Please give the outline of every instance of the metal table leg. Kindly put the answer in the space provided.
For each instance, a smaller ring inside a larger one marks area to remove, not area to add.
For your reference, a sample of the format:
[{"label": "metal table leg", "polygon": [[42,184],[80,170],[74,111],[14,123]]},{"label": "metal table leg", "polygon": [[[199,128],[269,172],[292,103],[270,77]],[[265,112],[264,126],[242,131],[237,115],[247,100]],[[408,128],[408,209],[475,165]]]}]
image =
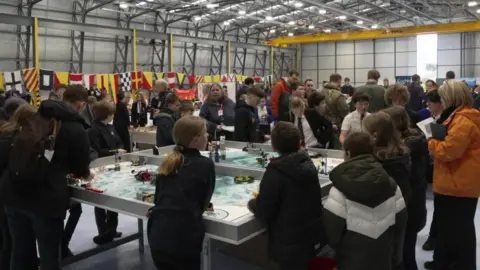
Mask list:
[{"label": "metal table leg", "polygon": [[144,232],[143,219],[138,219],[138,234],[139,248],[139,252],[142,253],[144,252]]},{"label": "metal table leg", "polygon": [[207,236],[206,235],[203,242],[202,255],[202,270],[211,270],[211,241],[209,237]]}]

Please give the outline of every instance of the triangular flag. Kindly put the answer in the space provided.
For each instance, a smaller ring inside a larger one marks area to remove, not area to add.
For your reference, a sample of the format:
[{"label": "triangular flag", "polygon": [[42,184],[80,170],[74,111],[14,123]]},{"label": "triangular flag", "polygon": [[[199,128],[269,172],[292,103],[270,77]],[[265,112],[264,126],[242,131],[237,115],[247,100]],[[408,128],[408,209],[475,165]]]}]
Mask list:
[{"label": "triangular flag", "polygon": [[123,92],[130,92],[132,89],[132,79],[131,77],[132,73],[128,72],[123,73],[119,74],[117,84],[119,88],[118,89]]},{"label": "triangular flag", "polygon": [[176,81],[176,73],[172,72],[168,72],[167,75],[167,82],[169,83],[169,87],[172,88],[174,88],[176,84],[175,79]]},{"label": "triangular flag", "polygon": [[48,70],[40,69],[40,90],[42,90],[51,91],[54,87],[54,71],[52,70]]},{"label": "triangular flag", "polygon": [[214,75],[213,78],[213,82],[215,83],[219,83],[221,80],[220,75]]},{"label": "triangular flag", "polygon": [[69,74],[70,78],[70,84],[73,85],[84,85],[84,80],[83,82],[84,76],[85,75],[78,73],[71,73]]},{"label": "triangular flag", "polygon": [[204,82],[207,83],[211,83],[212,81],[212,77],[210,76],[204,76]]},{"label": "triangular flag", "polygon": [[236,75],[234,74],[228,74],[229,80],[231,82],[235,82],[236,80]]},{"label": "triangular flag", "polygon": [[4,89],[4,85],[3,72],[0,72],[0,89]]},{"label": "triangular flag", "polygon": [[154,74],[156,75],[156,80],[164,79],[164,73],[162,72]]},{"label": "triangular flag", "polygon": [[28,68],[30,69],[25,69],[23,70],[24,80],[25,84],[24,82],[25,87],[28,91],[33,93],[34,92],[39,89],[39,79],[38,74],[36,68]]},{"label": "triangular flag", "polygon": [[86,88],[90,88],[95,86],[96,84],[96,75],[94,74],[86,74],[88,75],[84,75],[84,85]]},{"label": "triangular flag", "polygon": [[153,83],[153,72],[143,72],[143,89],[150,90],[152,89]]},{"label": "triangular flag", "polygon": [[138,71],[136,72],[131,72],[132,88],[131,86],[132,90],[136,90],[141,88],[142,84],[142,78],[143,80],[142,71]]},{"label": "triangular flag", "polygon": [[261,77],[257,76],[254,76],[253,78],[256,83],[260,83],[261,81]]},{"label": "triangular flag", "polygon": [[69,72],[55,72],[55,76],[54,87],[56,87],[61,84],[69,85],[68,84]]},{"label": "triangular flag", "polygon": [[242,75],[236,74],[235,77],[235,81],[240,82],[242,82]]},{"label": "triangular flag", "polygon": [[178,73],[176,74],[177,76],[177,80],[179,88],[183,88],[183,86],[185,79],[185,74],[183,73]]},{"label": "triangular flag", "polygon": [[119,74],[109,74],[109,79],[111,87],[111,92],[113,99],[113,100],[116,105],[117,101],[117,95],[119,87]]},{"label": "triangular flag", "polygon": [[228,75],[227,74],[223,74],[222,77],[221,82],[228,82],[229,80]]},{"label": "triangular flag", "polygon": [[188,75],[188,82],[190,86],[191,84],[191,86],[195,84],[196,83],[195,76],[193,74],[189,74],[191,75]]},{"label": "triangular flag", "polygon": [[109,85],[109,78],[108,74],[97,74],[96,82],[97,84],[97,88],[100,90],[104,89],[104,91],[105,89],[108,93],[110,88]]},{"label": "triangular flag", "polygon": [[195,80],[197,84],[205,82],[204,81],[204,76],[201,75],[197,75],[195,78]]},{"label": "triangular flag", "polygon": [[241,78],[241,82],[245,82],[245,80],[249,77],[247,76],[242,75]]}]

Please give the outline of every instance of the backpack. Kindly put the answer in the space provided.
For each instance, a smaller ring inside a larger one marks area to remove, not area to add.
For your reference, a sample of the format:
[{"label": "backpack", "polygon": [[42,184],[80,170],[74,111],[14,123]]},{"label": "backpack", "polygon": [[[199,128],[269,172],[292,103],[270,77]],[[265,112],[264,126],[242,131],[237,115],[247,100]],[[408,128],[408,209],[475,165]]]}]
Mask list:
[{"label": "backpack", "polygon": [[48,119],[36,113],[22,125],[15,135],[9,154],[9,158],[8,167],[10,179],[13,187],[24,190],[29,189],[37,184],[45,181],[50,168],[50,162],[53,156],[55,145],[55,140],[61,125],[60,121],[53,119]]}]

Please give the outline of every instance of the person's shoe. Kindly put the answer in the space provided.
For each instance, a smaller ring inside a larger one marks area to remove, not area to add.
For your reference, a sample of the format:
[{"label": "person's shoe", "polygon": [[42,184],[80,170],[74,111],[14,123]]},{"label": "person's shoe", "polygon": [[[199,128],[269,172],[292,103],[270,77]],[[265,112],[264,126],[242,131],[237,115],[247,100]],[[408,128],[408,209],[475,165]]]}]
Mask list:
[{"label": "person's shoe", "polygon": [[70,257],[74,256],[74,255],[69,248],[65,248],[67,249],[63,249],[62,252],[62,259],[66,259]]},{"label": "person's shoe", "polygon": [[102,234],[104,235],[99,235],[94,237],[93,240],[94,243],[98,245],[103,245],[109,243],[113,241],[113,237],[111,235],[107,234]]},{"label": "person's shoe", "polygon": [[115,232],[114,238],[121,238],[122,236],[122,232]]},{"label": "person's shoe", "polygon": [[422,249],[426,251],[433,251],[435,248],[436,244],[436,240],[433,240],[435,239],[429,237],[425,243],[423,244]]},{"label": "person's shoe", "polygon": [[428,261],[424,263],[424,268],[428,270],[434,269],[433,268],[433,261]]}]

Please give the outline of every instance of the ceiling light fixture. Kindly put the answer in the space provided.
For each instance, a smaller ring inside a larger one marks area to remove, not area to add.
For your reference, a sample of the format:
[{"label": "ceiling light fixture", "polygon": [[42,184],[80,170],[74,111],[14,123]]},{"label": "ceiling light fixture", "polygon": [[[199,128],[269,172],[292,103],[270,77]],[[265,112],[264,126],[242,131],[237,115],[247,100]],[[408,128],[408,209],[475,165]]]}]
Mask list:
[{"label": "ceiling light fixture", "polygon": [[303,5],[303,3],[301,2],[296,2],[295,5],[295,7],[302,7]]},{"label": "ceiling light fixture", "polygon": [[246,11],[244,10],[240,10],[239,13],[241,15],[245,15],[246,13]]},{"label": "ceiling light fixture", "polygon": [[480,14],[480,9],[477,9],[476,12]]},{"label": "ceiling light fixture", "polygon": [[406,10],[405,9],[401,9],[400,12],[402,14],[406,13]]},{"label": "ceiling light fixture", "polygon": [[294,25],[295,23],[295,21],[291,21],[287,23],[290,25]]},{"label": "ceiling light fixture", "polygon": [[347,17],[345,15],[342,15],[337,17],[339,20],[345,20]]},{"label": "ceiling light fixture", "polygon": [[362,20],[358,20],[357,23],[358,25],[362,25],[363,23],[363,21]]},{"label": "ceiling light fixture", "polygon": [[331,29],[325,29],[324,32],[326,33],[330,33],[331,31]]},{"label": "ceiling light fixture", "polygon": [[470,1],[467,3],[468,7],[473,7],[477,6],[478,2],[477,4],[477,1]]},{"label": "ceiling light fixture", "polygon": [[327,13],[328,12],[324,9],[320,9],[319,12],[319,14],[323,15]]},{"label": "ceiling light fixture", "polygon": [[274,18],[271,16],[266,16],[266,20],[272,20]]},{"label": "ceiling light fixture", "polygon": [[270,32],[271,33],[275,33],[277,31],[275,29],[271,29]]},{"label": "ceiling light fixture", "polygon": [[145,0],[148,2],[153,2],[155,0]]},{"label": "ceiling light fixture", "polygon": [[120,8],[125,9],[129,7],[130,6],[126,3],[120,3],[119,6]]},{"label": "ceiling light fixture", "polygon": [[205,6],[210,9],[218,7],[220,5],[217,3],[210,3]]},{"label": "ceiling light fixture", "polygon": [[202,18],[199,16],[195,16],[197,17],[194,17],[195,22],[196,21],[200,21]]},{"label": "ceiling light fixture", "polygon": [[288,36],[293,36],[294,34],[290,32],[289,31]]},{"label": "ceiling light fixture", "polygon": [[316,27],[313,25],[309,25],[308,28],[310,29],[314,29]]},{"label": "ceiling light fixture", "polygon": [[375,24],[371,26],[372,29],[376,29],[379,27],[377,26],[379,25]]},{"label": "ceiling light fixture", "polygon": [[140,1],[137,5],[141,6],[146,4],[146,2],[144,1],[141,2]]},{"label": "ceiling light fixture", "polygon": [[230,25],[230,22],[229,21],[225,21],[223,24],[226,26]]}]

